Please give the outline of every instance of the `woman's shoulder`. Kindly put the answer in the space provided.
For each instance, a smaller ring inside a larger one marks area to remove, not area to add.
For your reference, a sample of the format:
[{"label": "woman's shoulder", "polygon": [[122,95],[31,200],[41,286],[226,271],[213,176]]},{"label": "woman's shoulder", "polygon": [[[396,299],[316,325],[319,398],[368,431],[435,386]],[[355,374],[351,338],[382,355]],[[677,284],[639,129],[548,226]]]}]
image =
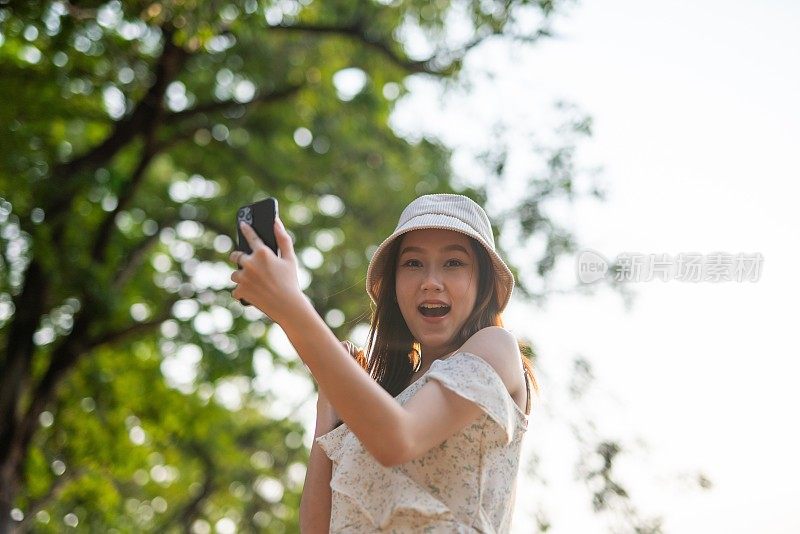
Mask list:
[{"label": "woman's shoulder", "polygon": [[518,344],[516,336],[509,330],[501,326],[496,326],[492,325],[483,328],[474,333],[467,341],[465,344],[471,341],[476,342],[500,343],[500,348],[506,348],[513,347],[518,350]]},{"label": "woman's shoulder", "polygon": [[521,356],[516,336],[511,332],[500,326],[490,326],[480,330],[471,336],[456,352],[453,356],[465,352],[479,357],[488,363],[500,377],[512,395],[525,386]]},{"label": "woman's shoulder", "polygon": [[506,370],[516,373],[516,369],[521,367],[522,361],[516,336],[501,326],[488,326],[474,333],[455,353],[468,352],[484,359],[493,367],[498,370]]}]

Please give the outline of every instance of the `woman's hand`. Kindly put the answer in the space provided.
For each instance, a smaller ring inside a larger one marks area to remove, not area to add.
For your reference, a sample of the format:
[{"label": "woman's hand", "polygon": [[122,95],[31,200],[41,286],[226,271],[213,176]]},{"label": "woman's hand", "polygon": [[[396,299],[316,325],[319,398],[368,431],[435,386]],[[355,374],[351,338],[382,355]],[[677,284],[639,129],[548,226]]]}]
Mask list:
[{"label": "woman's hand", "polygon": [[238,264],[240,268],[232,273],[231,280],[238,285],[232,292],[233,298],[246,300],[278,323],[287,318],[303,303],[304,296],[299,286],[297,274],[297,262],[291,238],[280,219],[276,217],[274,229],[280,255],[276,255],[260,238],[252,227],[244,222],[240,222],[240,228],[252,251],[251,255],[237,250],[232,252],[229,257],[232,262]]}]

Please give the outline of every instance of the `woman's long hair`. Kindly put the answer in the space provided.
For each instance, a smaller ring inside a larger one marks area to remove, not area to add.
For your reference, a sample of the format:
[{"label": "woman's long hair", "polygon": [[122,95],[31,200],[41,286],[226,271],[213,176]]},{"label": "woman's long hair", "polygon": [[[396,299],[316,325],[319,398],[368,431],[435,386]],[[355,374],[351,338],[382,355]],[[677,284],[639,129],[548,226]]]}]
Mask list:
[{"label": "woman's long hair", "polygon": [[[390,245],[380,278],[381,282],[377,301],[371,319],[366,353],[370,355],[368,360],[363,349],[352,351],[357,362],[388,392],[394,397],[407,388],[420,358],[419,345],[414,338],[407,325],[396,300],[396,266],[402,235]],[[454,340],[453,346],[457,348],[463,345],[473,334],[488,326],[503,326],[496,290],[493,264],[484,247],[474,238],[467,236],[477,259],[479,276],[476,302],[473,310]],[[535,392],[539,390],[530,358],[534,353],[529,345],[520,342],[520,352],[526,376],[526,386],[528,393],[526,413],[530,411],[531,383]],[[335,426],[342,424],[340,419]]]}]

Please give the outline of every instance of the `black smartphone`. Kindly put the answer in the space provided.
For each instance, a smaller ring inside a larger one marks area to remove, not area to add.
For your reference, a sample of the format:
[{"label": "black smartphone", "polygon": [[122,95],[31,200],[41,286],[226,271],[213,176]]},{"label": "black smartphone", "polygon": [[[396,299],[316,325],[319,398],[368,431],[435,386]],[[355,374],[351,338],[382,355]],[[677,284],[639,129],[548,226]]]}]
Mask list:
[{"label": "black smartphone", "polygon": [[240,207],[237,213],[237,233],[238,239],[236,249],[244,252],[248,254],[253,253],[245,237],[242,233],[239,227],[239,222],[243,221],[252,226],[263,242],[277,254],[278,249],[274,232],[274,224],[275,220],[278,215],[278,208],[277,199],[270,197],[252,204]]},{"label": "black smartphone", "polygon": [[[236,250],[249,254],[253,252],[239,226],[239,222],[243,221],[252,226],[257,234],[265,244],[278,255],[278,248],[274,232],[274,222],[278,214],[278,206],[277,199],[270,197],[263,200],[247,205],[240,207],[237,212],[236,226],[238,239],[237,240]],[[250,304],[241,298],[240,301],[244,306]]]}]

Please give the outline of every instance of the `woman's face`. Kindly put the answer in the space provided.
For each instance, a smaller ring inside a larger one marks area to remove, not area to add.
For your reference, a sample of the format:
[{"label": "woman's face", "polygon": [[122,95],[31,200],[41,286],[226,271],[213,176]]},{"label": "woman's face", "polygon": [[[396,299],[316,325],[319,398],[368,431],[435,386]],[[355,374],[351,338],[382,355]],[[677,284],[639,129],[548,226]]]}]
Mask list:
[{"label": "woman's face", "polygon": [[[396,266],[396,297],[401,312],[413,336],[420,344],[426,360],[443,356],[452,350],[451,342],[473,310],[477,296],[478,278],[477,262],[468,237],[456,231],[441,229],[420,229],[404,234],[400,245],[398,262]],[[426,311],[420,309],[421,305],[429,301],[438,301],[447,306],[443,309]]]}]

